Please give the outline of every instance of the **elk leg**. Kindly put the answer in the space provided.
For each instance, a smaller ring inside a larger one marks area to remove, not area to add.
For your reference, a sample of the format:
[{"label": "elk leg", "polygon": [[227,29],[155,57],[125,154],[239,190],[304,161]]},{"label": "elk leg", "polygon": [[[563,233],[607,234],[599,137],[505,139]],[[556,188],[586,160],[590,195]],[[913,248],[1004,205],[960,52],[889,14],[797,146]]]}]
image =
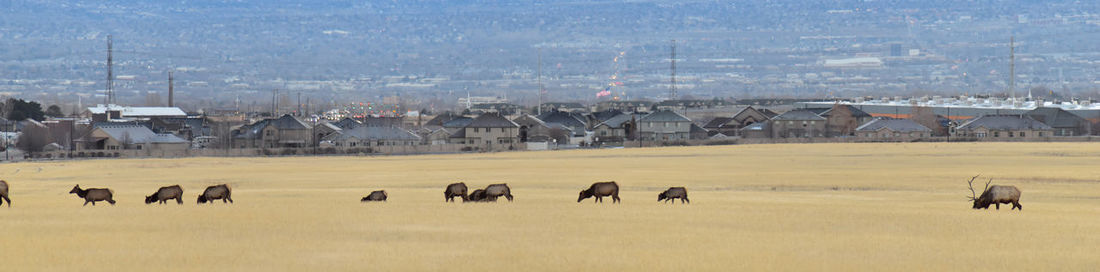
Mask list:
[{"label": "elk leg", "polygon": [[686,203],[690,204],[690,200],[686,197],[683,198],[683,199]]},{"label": "elk leg", "polygon": [[1001,203],[997,202],[995,204],[997,210],[999,210],[999,204]]},{"label": "elk leg", "polygon": [[183,204],[182,197],[177,197],[176,199],[178,204],[181,205]]},{"label": "elk leg", "polygon": [[618,196],[617,194],[616,194],[612,196],[613,200],[613,203],[617,203],[621,202],[621,200]]}]

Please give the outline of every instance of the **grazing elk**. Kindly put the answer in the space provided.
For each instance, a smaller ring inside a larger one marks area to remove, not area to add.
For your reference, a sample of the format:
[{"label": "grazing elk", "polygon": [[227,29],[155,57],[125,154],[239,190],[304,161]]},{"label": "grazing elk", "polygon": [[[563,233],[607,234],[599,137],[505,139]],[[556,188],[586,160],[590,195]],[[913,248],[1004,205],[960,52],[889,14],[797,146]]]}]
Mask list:
[{"label": "grazing elk", "polygon": [[223,203],[233,203],[233,200],[231,198],[231,190],[229,186],[225,184],[216,185],[207,187],[202,194],[198,197],[197,202],[201,204],[219,199],[223,200]]},{"label": "grazing elk", "polygon": [[85,200],[84,207],[90,202],[94,207],[96,202],[101,201],[105,201],[113,205],[116,203],[113,199],[113,193],[110,189],[102,188],[97,188],[81,189],[78,184],[68,193],[75,194],[79,197]]},{"label": "grazing elk", "polygon": [[8,198],[9,192],[9,187],[6,181],[2,180],[0,180],[0,206],[2,206],[5,200],[7,201],[9,209],[11,206],[11,201],[9,197]]},{"label": "grazing elk", "polygon": [[968,181],[969,188],[972,192],[972,195],[967,197],[974,203],[972,209],[987,209],[991,204],[996,206],[999,211],[999,204],[1012,204],[1012,209],[1018,209],[1022,211],[1022,206],[1019,202],[1021,191],[1014,186],[1007,186],[997,185],[989,186],[992,181],[992,178],[987,182],[985,188],[980,196],[975,197],[976,193],[971,183],[979,176],[975,176]]},{"label": "grazing elk", "polygon": [[464,183],[460,182],[461,183],[454,183],[447,186],[444,193],[445,197],[445,202],[454,202],[454,197],[460,197],[464,201],[468,201],[467,192],[467,187]]},{"label": "grazing elk", "polygon": [[678,198],[681,200],[681,203],[690,203],[690,200],[688,198],[686,188],[682,187],[671,187],[658,195],[658,202],[662,201],[675,203],[675,199]]},{"label": "grazing elk", "polygon": [[509,185],[501,183],[503,184],[494,184],[490,185],[484,189],[485,195],[485,200],[495,202],[499,196],[504,196],[509,202],[513,201],[513,196],[510,192]]},{"label": "grazing elk", "polygon": [[485,190],[481,189],[477,189],[470,193],[468,197],[464,202],[480,202],[487,201],[486,193]]},{"label": "grazing elk", "polygon": [[368,196],[362,198],[360,202],[377,201],[386,201],[388,197],[387,193],[383,190],[372,191]]},{"label": "grazing elk", "polygon": [[159,202],[159,204],[166,204],[168,200],[175,199],[178,204],[181,205],[183,204],[182,195],[183,197],[183,189],[178,185],[168,186],[159,188],[158,191],[153,194],[146,197],[145,202],[146,204],[150,204],[154,202]]},{"label": "grazing elk", "polygon": [[607,196],[611,196],[614,204],[621,201],[618,195],[619,191],[619,186],[613,181],[610,182],[599,182],[592,184],[590,188],[581,191],[577,201],[578,203],[585,199],[592,197],[595,197],[594,202],[598,202],[602,203],[602,197]]}]

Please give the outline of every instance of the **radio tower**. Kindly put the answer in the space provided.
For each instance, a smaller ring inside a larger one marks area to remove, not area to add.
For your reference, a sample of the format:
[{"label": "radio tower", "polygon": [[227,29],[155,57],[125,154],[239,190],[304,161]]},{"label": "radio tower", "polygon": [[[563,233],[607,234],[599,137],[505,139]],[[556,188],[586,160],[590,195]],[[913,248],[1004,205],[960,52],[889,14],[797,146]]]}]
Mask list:
[{"label": "radio tower", "polygon": [[115,101],[114,97],[113,84],[113,50],[112,35],[108,35],[107,48],[108,57],[107,58],[107,67],[108,69],[107,74],[106,95],[107,95],[105,104],[113,104]]},{"label": "radio tower", "polygon": [[677,95],[676,84],[676,40],[672,39],[671,42],[670,67],[671,73],[669,97],[668,99],[672,100],[676,99]]}]

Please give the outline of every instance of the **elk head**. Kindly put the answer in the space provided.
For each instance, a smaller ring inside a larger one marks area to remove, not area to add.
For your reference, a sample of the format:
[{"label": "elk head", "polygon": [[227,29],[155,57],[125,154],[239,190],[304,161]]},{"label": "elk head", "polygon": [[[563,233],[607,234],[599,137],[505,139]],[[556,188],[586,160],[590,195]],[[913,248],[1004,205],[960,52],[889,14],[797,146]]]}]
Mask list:
[{"label": "elk head", "polygon": [[[981,202],[983,202],[977,194],[972,185],[973,181],[980,175],[973,176],[968,182],[968,186],[972,193],[972,195],[968,197],[970,201],[974,203],[972,209],[978,209],[982,207],[982,205],[988,206],[989,205]],[[992,180],[991,178],[986,184],[983,190],[983,195],[988,188]]]}]

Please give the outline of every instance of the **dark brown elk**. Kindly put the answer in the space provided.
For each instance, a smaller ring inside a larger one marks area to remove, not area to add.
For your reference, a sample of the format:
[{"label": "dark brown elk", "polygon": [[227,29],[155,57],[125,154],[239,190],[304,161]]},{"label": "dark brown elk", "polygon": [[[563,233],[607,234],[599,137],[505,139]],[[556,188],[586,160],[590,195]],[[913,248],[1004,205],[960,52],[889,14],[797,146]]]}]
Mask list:
[{"label": "dark brown elk", "polygon": [[682,187],[671,187],[658,195],[658,202],[662,201],[675,203],[675,199],[679,198],[681,201],[681,203],[691,203],[687,195],[686,188]]},{"label": "dark brown elk", "polygon": [[510,187],[506,184],[492,184],[484,189],[486,201],[490,201],[495,202],[499,196],[504,196],[509,202],[513,201],[513,196],[510,192]]},{"label": "dark brown elk", "polygon": [[224,184],[209,186],[204,190],[203,194],[199,196],[197,202],[201,204],[219,199],[223,200],[223,203],[233,203],[233,200],[231,198],[231,190],[228,185]]},{"label": "dark brown elk", "polygon": [[599,182],[592,184],[590,188],[580,191],[579,197],[577,201],[578,203],[585,199],[592,197],[596,197],[595,198],[594,202],[602,202],[602,197],[607,196],[611,196],[614,204],[621,201],[618,195],[619,191],[619,186],[613,181],[610,182]]},{"label": "dark brown elk", "polygon": [[178,185],[168,186],[159,188],[158,191],[153,194],[146,197],[145,202],[146,204],[150,204],[154,202],[159,202],[159,204],[166,204],[168,200],[175,199],[178,204],[181,205],[183,204],[182,195],[183,197],[183,189]]},{"label": "dark brown elk", "polygon": [[486,193],[485,190],[481,189],[477,189],[470,193],[468,197],[464,202],[480,202],[487,201]]},{"label": "dark brown elk", "polygon": [[999,211],[999,204],[1012,204],[1012,209],[1018,209],[1022,211],[1022,206],[1019,202],[1021,191],[1014,186],[1008,186],[996,185],[990,186],[992,179],[987,182],[985,188],[980,196],[975,197],[976,193],[971,183],[979,176],[975,176],[968,181],[969,188],[972,192],[972,195],[968,197],[973,203],[973,209],[987,209],[991,205],[995,205]]},{"label": "dark brown elk", "polygon": [[113,193],[110,189],[102,188],[97,188],[81,189],[78,184],[68,193],[75,194],[79,197],[85,200],[84,207],[90,202],[94,207],[96,202],[101,201],[105,201],[113,205],[116,203],[113,199]]},{"label": "dark brown elk", "polygon": [[445,197],[445,202],[454,202],[454,197],[460,197],[463,201],[467,201],[467,186],[463,183],[454,183],[447,186],[444,193]]},{"label": "dark brown elk", "polygon": [[11,206],[11,201],[8,196],[9,194],[9,187],[6,181],[2,180],[0,180],[0,206],[2,206],[5,200],[7,201],[9,209]]},{"label": "dark brown elk", "polygon": [[379,191],[375,191],[371,192],[368,196],[362,198],[360,202],[377,201],[386,201],[388,197],[387,193],[383,190],[377,190]]}]

